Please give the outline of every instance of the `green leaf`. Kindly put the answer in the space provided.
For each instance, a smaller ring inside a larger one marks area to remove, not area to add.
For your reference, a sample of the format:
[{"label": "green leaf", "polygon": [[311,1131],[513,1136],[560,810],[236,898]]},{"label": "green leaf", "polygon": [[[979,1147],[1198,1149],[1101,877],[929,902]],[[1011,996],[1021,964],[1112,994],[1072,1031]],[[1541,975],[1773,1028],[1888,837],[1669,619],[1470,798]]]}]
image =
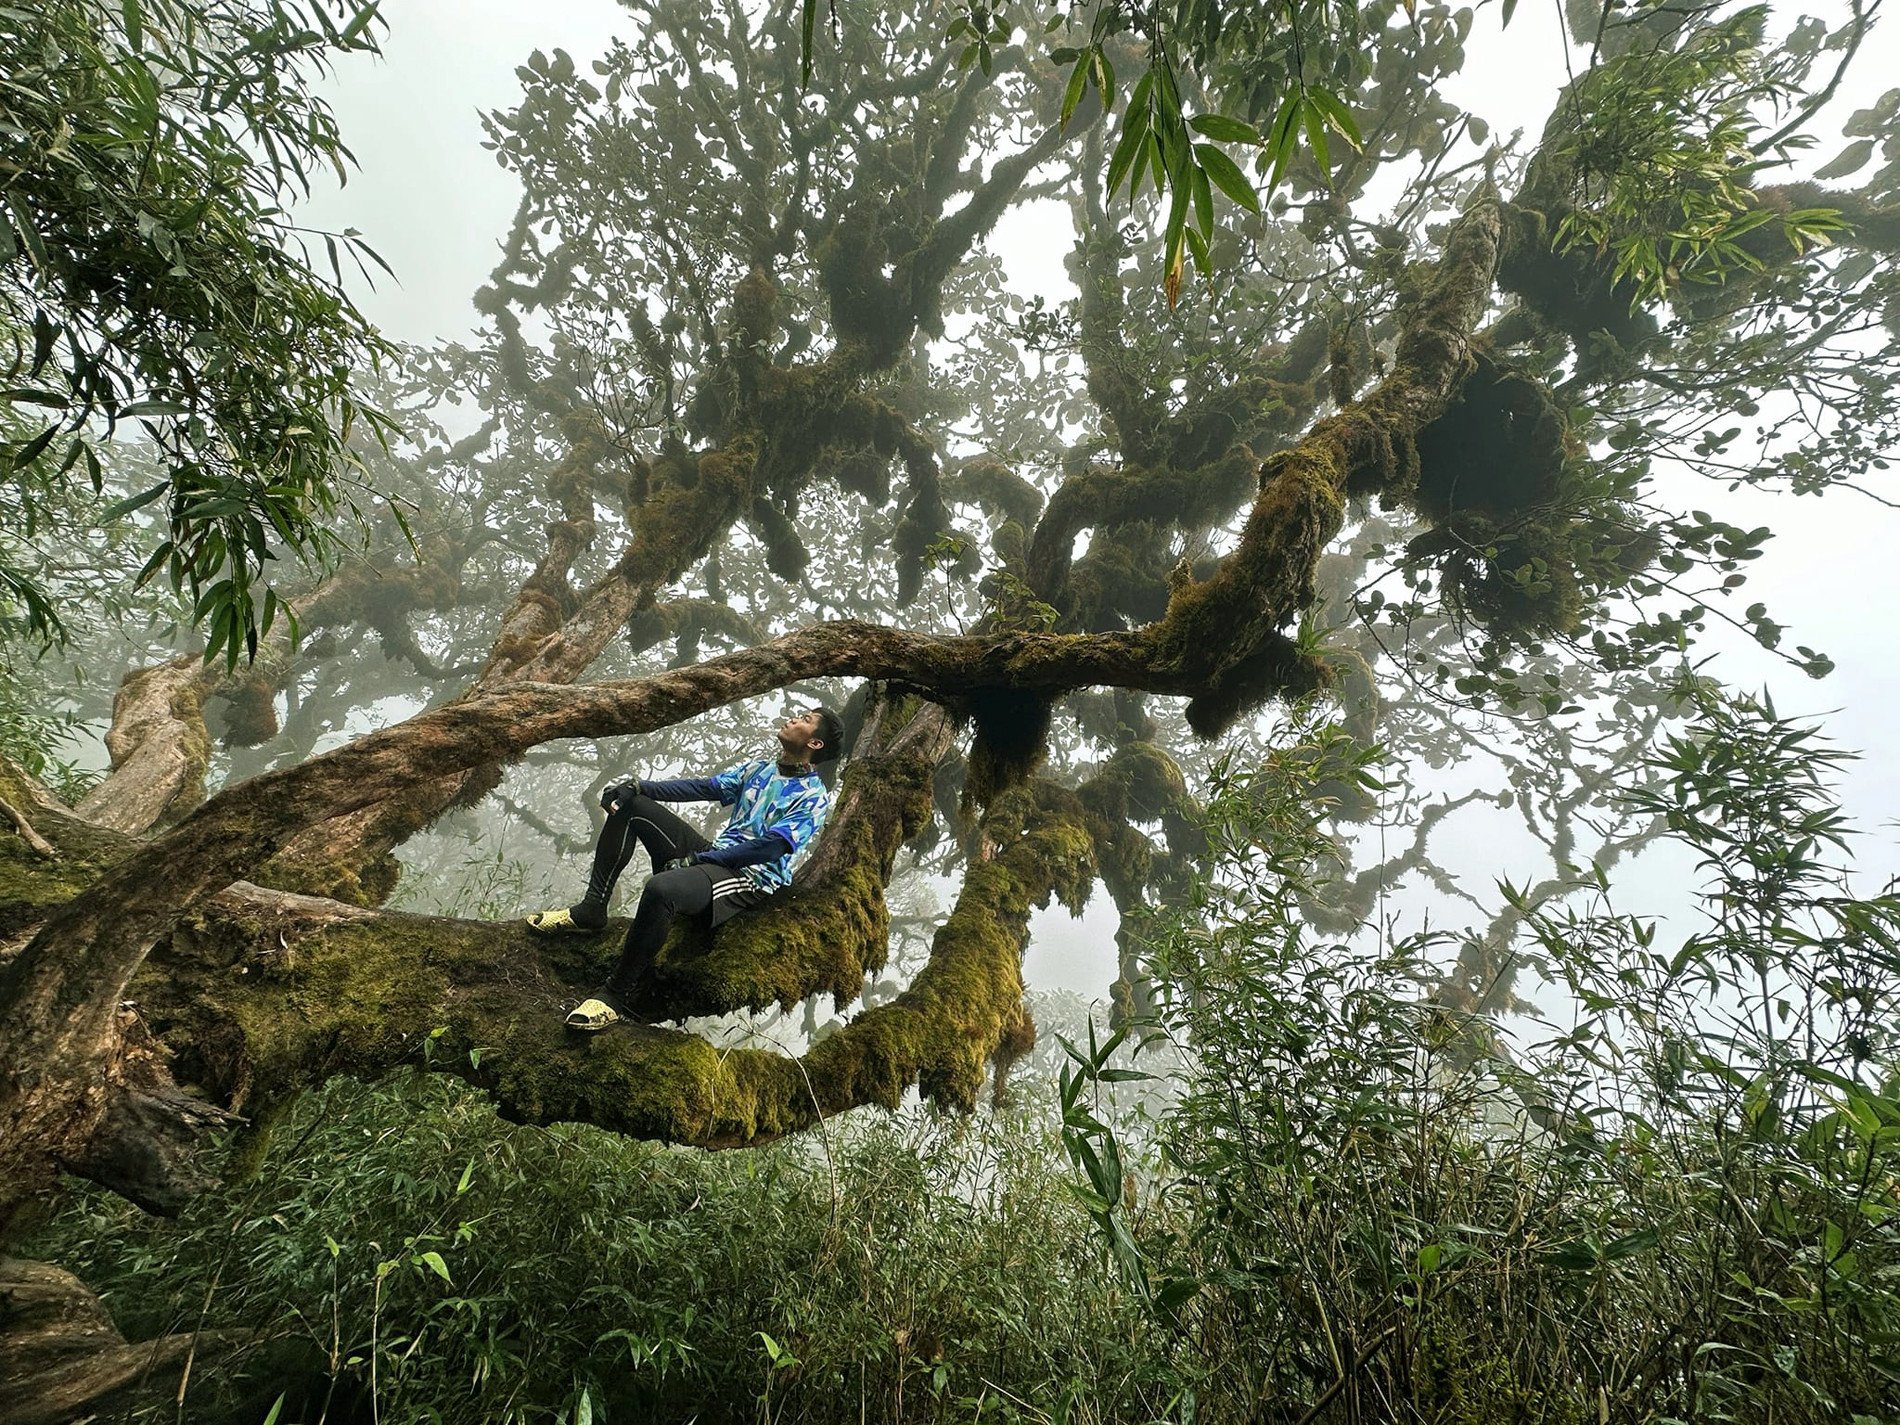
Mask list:
[{"label": "green leaf", "polygon": [[1815,178],[1823,180],[1831,180],[1848,176],[1863,167],[1872,157],[1874,145],[1872,138],[1862,138],[1851,143],[1834,159],[1814,173]]},{"label": "green leaf", "polygon": [[1364,142],[1359,129],[1349,109],[1337,95],[1325,88],[1313,87],[1305,91],[1310,106],[1318,111],[1327,123],[1349,142],[1355,151],[1362,151]]},{"label": "green leaf", "polygon": [[1208,113],[1195,115],[1187,122],[1194,131],[1219,142],[1257,145],[1260,141],[1258,131],[1251,125],[1223,114]]},{"label": "green leaf", "polygon": [[1059,128],[1065,130],[1085,90],[1088,77],[1091,49],[1073,68],[1065,90],[1060,113]]},{"label": "green leaf", "polygon": [[[1138,159],[1143,141],[1149,136],[1150,115],[1145,105],[1138,106],[1132,102],[1124,118],[1122,132],[1110,159],[1106,177],[1107,195],[1112,200],[1124,177],[1139,173]],[[1133,189],[1131,184],[1131,202],[1133,197]]]},{"label": "green leaf", "polygon": [[418,1261],[427,1266],[446,1283],[451,1282],[450,1273],[445,1261],[438,1251],[430,1250],[419,1254]]},{"label": "green leaf", "polygon": [[339,36],[340,43],[347,48],[362,33],[377,16],[380,0],[370,0],[353,18]]},{"label": "green leaf", "polygon": [[110,523],[151,503],[171,490],[171,482],[167,479],[138,494],[116,501],[100,512],[97,522],[102,525]]},{"label": "green leaf", "polygon": [[1264,146],[1271,163],[1268,187],[1270,191],[1278,186],[1293,155],[1301,110],[1301,93],[1296,89],[1285,96],[1269,129],[1268,137]]},{"label": "green leaf", "polygon": [[1212,144],[1195,144],[1195,151],[1208,178],[1231,200],[1249,212],[1258,213],[1260,209],[1259,196],[1242,171],[1223,150]]},{"label": "green leaf", "polygon": [[1318,108],[1310,102],[1310,96],[1301,105],[1303,123],[1310,146],[1323,174],[1327,175],[1330,184],[1331,169],[1324,116]]}]

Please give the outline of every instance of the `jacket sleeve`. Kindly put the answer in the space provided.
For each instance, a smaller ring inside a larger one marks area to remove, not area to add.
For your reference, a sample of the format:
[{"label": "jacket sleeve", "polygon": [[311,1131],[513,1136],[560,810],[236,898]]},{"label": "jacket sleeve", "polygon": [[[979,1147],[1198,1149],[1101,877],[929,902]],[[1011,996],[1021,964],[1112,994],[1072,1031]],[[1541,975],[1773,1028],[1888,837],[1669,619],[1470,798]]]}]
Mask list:
[{"label": "jacket sleeve", "polygon": [[763,836],[698,853],[693,859],[697,863],[717,865],[730,870],[737,870],[747,866],[776,860],[788,854],[794,848],[789,838],[775,828]]},{"label": "jacket sleeve", "polygon": [[724,801],[716,778],[683,778],[678,779],[639,779],[637,786],[640,794],[657,801],[673,802],[696,801]]}]

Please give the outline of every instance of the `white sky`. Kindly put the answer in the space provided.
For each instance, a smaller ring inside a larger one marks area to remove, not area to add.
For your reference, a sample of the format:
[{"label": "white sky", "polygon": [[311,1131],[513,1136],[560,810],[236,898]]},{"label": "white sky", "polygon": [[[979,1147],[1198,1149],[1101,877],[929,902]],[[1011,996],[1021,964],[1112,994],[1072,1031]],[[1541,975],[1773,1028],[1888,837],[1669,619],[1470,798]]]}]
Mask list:
[{"label": "white sky", "polygon": [[[366,312],[398,340],[421,343],[463,335],[477,319],[469,298],[489,274],[517,202],[517,185],[481,146],[480,111],[511,106],[519,90],[514,71],[534,48],[567,50],[582,69],[634,20],[607,0],[566,0],[534,6],[486,0],[402,0],[384,7],[391,23],[380,63],[352,62],[324,86],[361,166],[343,189],[319,193],[302,211],[313,227],[360,229],[400,279],[359,295]],[[1863,865],[1883,872],[1898,865],[1894,819],[1900,812],[1900,753],[1890,744],[1900,676],[1884,615],[1900,590],[1900,513],[1847,494],[1803,501],[1713,491],[1697,502],[1744,526],[1769,524],[1778,532],[1745,591],[1789,627],[1788,639],[1831,654],[1838,671],[1814,683],[1736,640],[1725,642],[1716,674],[1744,688],[1770,687],[1783,712],[1827,713],[1832,738],[1865,754],[1845,790],[1847,809],[1865,831]],[[1489,122],[1494,133],[1536,132],[1564,75],[1557,0],[1524,0],[1507,32],[1491,6],[1476,17],[1464,71],[1446,91]],[[1031,985],[1100,997],[1113,973],[1113,910],[1101,894],[1086,919],[1074,924],[1060,911],[1040,917],[1025,971]],[[1048,212],[1018,212],[1005,219],[992,240],[1017,291],[1067,297],[1059,244],[1047,241]],[[1823,119],[1820,163],[1838,150],[1838,126],[1900,70],[1900,24],[1891,24],[1864,49],[1853,82]],[[1475,886],[1541,869],[1533,848],[1501,860],[1496,843],[1441,841],[1441,859]],[[1681,903],[1683,866],[1668,857],[1649,857],[1635,874],[1619,878],[1627,910]],[[1840,0],[1807,7],[1831,16],[1845,9]]]}]

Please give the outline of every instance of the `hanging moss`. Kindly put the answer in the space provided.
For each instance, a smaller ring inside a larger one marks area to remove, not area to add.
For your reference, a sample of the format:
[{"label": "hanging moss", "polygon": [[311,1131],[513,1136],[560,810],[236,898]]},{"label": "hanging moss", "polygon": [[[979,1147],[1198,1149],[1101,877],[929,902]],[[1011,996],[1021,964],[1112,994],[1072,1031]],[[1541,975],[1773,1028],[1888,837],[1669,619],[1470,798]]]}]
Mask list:
[{"label": "hanging moss", "polygon": [[779,578],[794,584],[801,583],[810,559],[810,554],[796,525],[779,506],[766,499],[757,499],[751,506],[749,521],[765,545],[768,569]]},{"label": "hanging moss", "polygon": [[1646,565],[1655,547],[1612,492],[1597,487],[1576,463],[1581,451],[1552,395],[1538,382],[1481,356],[1456,401],[1419,438],[1420,474],[1412,500],[1434,526],[1407,545],[1407,561],[1434,567],[1448,606],[1481,625],[1499,643],[1528,645],[1578,628],[1592,588],[1613,587]]},{"label": "hanging moss", "polygon": [[915,328],[914,306],[895,280],[892,239],[895,235],[906,251],[909,247],[888,211],[863,202],[849,209],[813,247],[813,257],[828,300],[833,328],[840,346],[857,347],[857,360],[870,369],[885,368],[901,357]]},{"label": "hanging moss", "polygon": [[1045,760],[1054,701],[1043,693],[1011,688],[978,689],[959,699],[956,710],[974,720],[975,730],[962,797],[962,808],[987,807],[999,793],[1024,782]]},{"label": "hanging moss", "polygon": [[253,676],[228,683],[219,690],[223,700],[222,739],[227,747],[248,747],[257,746],[275,736],[279,730],[275,687],[269,679]]},{"label": "hanging moss", "polygon": [[1528,376],[1502,367],[1482,353],[1444,413],[1417,435],[1416,444],[1419,468],[1414,497],[1421,513],[1441,524],[1467,511],[1495,515],[1526,511],[1554,499],[1569,453],[1565,417],[1544,385]]},{"label": "hanging moss", "polygon": [[619,566],[621,574],[637,584],[662,584],[676,578],[708,554],[713,544],[752,501],[758,446],[749,438],[741,438],[724,448],[693,455],[680,448],[665,452],[650,463],[648,499],[633,514],[633,539]]},{"label": "hanging moss", "polygon": [[1033,1049],[1037,1039],[1037,1025],[1025,1005],[1018,1020],[1006,1027],[993,1058],[992,1106],[1001,1107],[1008,1103],[1008,1077],[1013,1066]]},{"label": "hanging moss", "polygon": [[1043,510],[1044,501],[1040,490],[1001,461],[984,456],[965,462],[942,479],[943,492],[952,501],[977,503],[987,510],[1026,529],[1034,527]]},{"label": "hanging moss", "polygon": [[729,316],[729,327],[732,343],[742,349],[754,348],[770,339],[777,326],[778,287],[762,267],[754,265],[735,286]]},{"label": "hanging moss", "polygon": [[1019,573],[1026,569],[1027,545],[1027,534],[1022,524],[1010,519],[1003,522],[992,535],[990,545],[991,551],[1002,568]]},{"label": "hanging moss", "polygon": [[866,447],[850,453],[841,458],[835,469],[835,478],[842,489],[858,495],[878,507],[888,504],[892,489],[891,478],[892,456]]},{"label": "hanging moss", "polygon": [[1552,240],[1562,215],[1561,204],[1553,204],[1550,214],[1522,202],[1506,207],[1498,274],[1499,286],[1523,300],[1543,321],[1570,339],[1585,370],[1601,370],[1612,353],[1637,347],[1657,334],[1656,321],[1647,311],[1632,306],[1632,291],[1615,283],[1613,258],[1585,245],[1559,253]]},{"label": "hanging moss", "polygon": [[768,635],[755,622],[720,599],[676,599],[640,610],[628,620],[626,637],[629,650],[637,654],[671,638],[676,644],[676,657],[680,663],[691,661],[701,639],[708,634],[716,635],[739,647],[749,647],[764,641]]},{"label": "hanging moss", "polygon": [[1328,671],[1321,659],[1301,652],[1290,638],[1271,632],[1242,660],[1225,665],[1188,704],[1184,713],[1191,729],[1202,738],[1220,737],[1242,717],[1274,697],[1292,701],[1328,686]]},{"label": "hanging moss", "polygon": [[1098,769],[1079,793],[1089,809],[1110,822],[1153,821],[1174,807],[1188,794],[1185,778],[1179,766],[1167,752],[1150,742],[1142,741],[1121,745]]},{"label": "hanging moss", "polygon": [[1097,541],[1071,571],[1057,603],[1063,614],[1063,627],[1086,632],[1107,632],[1155,621],[1165,614],[1171,594],[1168,531],[1154,523],[1122,525],[1116,538]]},{"label": "hanging moss", "polygon": [[1500,643],[1532,645],[1551,634],[1573,632],[1579,624],[1584,603],[1572,545],[1573,522],[1561,516],[1503,521],[1475,514],[1460,515],[1454,528],[1428,531],[1407,544],[1406,559],[1436,567],[1444,600],[1454,611],[1480,624]]}]

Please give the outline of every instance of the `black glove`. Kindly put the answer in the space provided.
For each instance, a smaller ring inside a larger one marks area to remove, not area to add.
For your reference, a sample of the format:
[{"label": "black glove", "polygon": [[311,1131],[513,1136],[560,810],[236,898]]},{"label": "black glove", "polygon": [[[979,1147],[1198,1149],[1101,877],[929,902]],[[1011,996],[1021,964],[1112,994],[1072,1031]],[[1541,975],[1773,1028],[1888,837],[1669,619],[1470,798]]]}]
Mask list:
[{"label": "black glove", "polygon": [[600,799],[601,808],[610,813],[614,810],[617,803],[631,798],[639,793],[640,787],[639,779],[635,778],[613,783],[603,789]]}]

